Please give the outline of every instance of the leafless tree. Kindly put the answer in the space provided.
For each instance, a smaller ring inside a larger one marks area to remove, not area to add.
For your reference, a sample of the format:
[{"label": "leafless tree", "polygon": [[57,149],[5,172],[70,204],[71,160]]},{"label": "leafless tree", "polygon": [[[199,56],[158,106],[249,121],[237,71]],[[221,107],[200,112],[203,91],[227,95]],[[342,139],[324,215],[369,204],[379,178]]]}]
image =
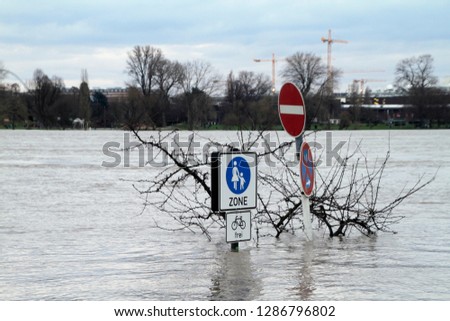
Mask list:
[{"label": "leafless tree", "polygon": [[[382,162],[371,166],[364,156],[358,157],[355,152],[348,152],[341,162],[336,162],[326,174],[317,174],[317,188],[311,200],[311,210],[317,228],[325,228],[329,237],[348,235],[351,230],[356,230],[365,235],[391,231],[391,226],[403,218],[395,214],[394,209],[406,199],[429,184],[434,178],[419,181],[411,187],[401,190],[397,196],[389,200],[381,199],[380,194],[383,176],[389,157],[389,152]],[[142,138],[136,130],[132,129],[137,138],[144,147],[151,148],[168,159],[167,165],[151,179],[135,182],[134,186],[144,199],[144,212],[147,207],[153,208],[150,212],[168,216],[178,223],[178,227],[161,225],[155,216],[155,227],[172,230],[185,229],[195,232],[199,231],[210,239],[210,228],[215,227],[224,227],[224,213],[212,212],[210,207],[211,201],[211,182],[209,157],[194,153],[195,139],[194,133],[190,134],[188,143],[171,150],[167,141],[179,141],[178,132],[164,133],[160,132],[146,139]],[[236,135],[243,150],[251,150],[258,145],[264,146],[264,151],[257,150],[259,162],[267,161],[267,156],[276,160],[276,166],[258,167],[258,206],[252,218],[257,231],[257,238],[267,235],[278,237],[283,233],[294,233],[303,228],[302,206],[298,168],[287,155],[293,142],[280,143],[273,147],[267,140],[269,136],[264,132],[240,132]],[[229,151],[235,148],[235,144],[225,144],[209,140],[207,146],[208,151]]]},{"label": "leafless tree", "polygon": [[306,105],[310,107],[310,112],[307,121],[307,128],[309,128],[312,120],[317,118],[323,121],[328,121],[332,118],[336,118],[334,98],[332,89],[336,87],[338,80],[341,75],[340,70],[333,68],[332,74],[328,75],[326,65],[322,62],[321,58],[312,53],[297,52],[286,59],[287,64],[282,71],[282,76],[285,81],[293,82],[301,91],[306,101]]},{"label": "leafless tree", "polygon": [[[347,235],[352,229],[356,229],[362,234],[369,236],[381,232],[392,232],[391,227],[404,217],[395,214],[394,209],[406,199],[432,182],[434,177],[427,180],[422,177],[412,186],[400,190],[396,196],[391,199],[381,199],[380,194],[383,184],[384,173],[389,159],[389,152],[380,160],[371,165],[366,156],[356,153],[360,149],[360,145],[353,151],[347,151],[340,160],[333,163],[332,167],[325,171],[316,170],[316,189],[311,201],[311,212],[318,223],[319,228],[325,227],[330,237]],[[279,162],[284,165],[277,171],[277,175],[260,174],[260,182],[270,187],[270,198],[259,197],[263,210],[259,211],[262,219],[273,224],[277,236],[286,231],[294,232],[296,227],[294,218],[301,218],[300,180],[295,169],[290,166],[283,157],[278,157]]]},{"label": "leafless tree", "polygon": [[81,118],[85,120],[85,129],[87,129],[90,125],[91,118],[90,93],[88,82],[88,77],[87,70],[83,69],[85,70],[82,70],[81,78],[81,82],[79,92],[79,114]]},{"label": "leafless tree", "polygon": [[38,69],[34,72],[31,88],[32,88],[31,92],[33,99],[31,106],[34,116],[36,116],[39,122],[41,127],[49,128],[54,120],[55,115],[52,114],[51,109],[53,105],[57,100],[61,94],[64,84],[63,80],[61,78],[54,76],[50,79],[42,70]]},{"label": "leafless tree", "polygon": [[143,123],[145,121],[146,109],[144,103],[144,99],[151,99],[151,97],[142,98],[142,94],[138,88],[134,87],[129,87],[127,91],[127,95],[125,99],[121,102],[123,105],[123,119],[126,126],[132,128],[138,128],[145,127]]},{"label": "leafless tree", "polygon": [[161,126],[166,126],[166,112],[170,105],[170,99],[172,92],[176,91],[179,86],[180,88],[183,77],[183,67],[179,62],[175,61],[171,61],[167,59],[163,58],[158,65],[156,69],[156,76],[155,78],[157,86],[158,103],[159,111],[161,118],[160,122]]},{"label": "leafless tree", "polygon": [[430,55],[421,55],[423,56],[409,58],[401,60],[397,65],[395,70],[396,76],[395,83],[397,88],[406,93],[412,90],[419,90],[423,91],[433,86],[437,83],[437,78],[433,74],[433,57]]},{"label": "leafless tree", "polygon": [[161,62],[164,58],[161,50],[150,46],[135,46],[132,51],[128,53],[127,67],[126,70],[131,79],[130,86],[137,86],[141,91],[144,96],[149,96],[155,88],[157,71]]},{"label": "leafless tree", "polygon": [[422,55],[422,56],[403,59],[397,64],[395,74],[396,74],[395,85],[401,92],[409,95],[412,104],[417,108],[419,120],[423,123],[426,115],[424,108],[430,103],[433,88],[437,83],[438,79],[433,74],[433,57],[430,55]]},{"label": "leafless tree", "polygon": [[183,64],[184,70],[184,77],[182,83],[182,87],[184,92],[190,92],[194,88],[204,92],[209,95],[213,95],[219,90],[220,86],[220,82],[222,77],[214,68],[210,63],[205,61],[199,60],[192,60],[194,61],[189,61]]},{"label": "leafless tree", "polygon": [[220,85],[221,76],[216,72],[210,63],[198,60],[188,62],[183,65],[184,69],[184,76],[181,84],[182,88],[183,102],[186,107],[188,124],[189,129],[191,130],[200,123],[201,126],[206,122],[208,113],[208,108],[210,104],[210,96],[217,92]]},{"label": "leafless tree", "polygon": [[312,53],[297,52],[286,59],[286,66],[282,72],[282,77],[287,81],[291,81],[297,85],[304,96],[308,96],[310,92],[317,92],[327,80],[327,66],[322,62],[321,58]]},{"label": "leafless tree", "polygon": [[260,73],[256,73],[249,71],[240,71],[236,79],[231,72],[227,81],[227,99],[230,101],[237,101],[237,100],[245,102],[256,101],[260,100],[263,96],[268,94],[271,88],[271,84],[270,80],[267,75]]},{"label": "leafless tree", "polygon": [[[134,87],[139,89],[141,93],[141,100],[140,104],[144,106],[145,114],[146,118],[139,121],[143,125],[150,125],[154,127],[157,125],[157,118],[161,118],[161,109],[158,105],[159,97],[154,97],[157,91],[159,91],[160,83],[158,83],[158,77],[161,83],[161,70],[163,69],[162,65],[166,60],[163,55],[161,49],[150,46],[135,46],[132,51],[128,53],[128,55],[126,71],[130,77],[129,87]],[[133,99],[135,98],[133,90]]]},{"label": "leafless tree", "polygon": [[8,120],[5,125],[9,122],[12,129],[15,129],[18,122],[21,121],[25,121],[27,117],[27,109],[23,99],[20,94],[20,88],[19,84],[15,83],[11,85],[6,88],[2,87],[0,82],[0,116],[2,120],[6,119]]},{"label": "leafless tree", "polygon": [[233,117],[231,121],[241,129],[246,128],[253,129],[257,128],[256,116],[250,107],[254,103],[259,102],[270,93],[272,86],[271,82],[268,76],[261,73],[256,73],[248,71],[240,71],[236,79],[232,72],[228,76],[227,83],[226,100],[231,106],[232,114],[228,115]]}]

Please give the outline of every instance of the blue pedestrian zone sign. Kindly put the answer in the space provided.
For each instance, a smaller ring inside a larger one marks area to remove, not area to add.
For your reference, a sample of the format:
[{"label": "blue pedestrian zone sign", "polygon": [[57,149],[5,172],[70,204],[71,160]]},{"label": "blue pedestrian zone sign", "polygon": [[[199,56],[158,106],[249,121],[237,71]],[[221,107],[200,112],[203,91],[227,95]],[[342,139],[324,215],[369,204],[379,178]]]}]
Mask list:
[{"label": "blue pedestrian zone sign", "polygon": [[257,192],[257,186],[256,182],[257,174],[257,158],[256,153],[246,152],[235,152],[231,153],[213,153],[211,156],[212,196],[212,204],[211,206],[213,211],[232,211],[256,208]]},{"label": "blue pedestrian zone sign", "polygon": [[238,156],[232,159],[228,164],[226,174],[226,179],[228,187],[234,194],[240,195],[246,191],[250,183],[251,177],[251,173],[248,162],[242,157]]}]

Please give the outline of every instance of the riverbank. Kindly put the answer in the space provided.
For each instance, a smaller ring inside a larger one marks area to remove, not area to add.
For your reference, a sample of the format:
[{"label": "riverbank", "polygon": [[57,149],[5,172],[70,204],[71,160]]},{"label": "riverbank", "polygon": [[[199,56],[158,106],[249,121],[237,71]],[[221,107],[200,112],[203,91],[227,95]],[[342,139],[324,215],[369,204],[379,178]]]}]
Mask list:
[{"label": "riverbank", "polygon": [[[444,124],[439,126],[435,125],[431,127],[424,128],[411,124],[396,125],[380,124],[371,124],[355,123],[345,127],[335,124],[313,124],[306,130],[315,130],[319,131],[326,130],[404,130],[427,129],[450,129],[450,124]],[[194,128],[195,131],[224,130],[239,130],[239,126],[233,126],[218,124],[202,127]],[[181,123],[159,128],[155,128],[155,130],[189,130],[189,125],[185,123]],[[116,130],[125,129],[120,127],[114,128],[92,127],[88,130]],[[29,128],[20,125],[13,128],[20,130],[26,129],[33,130],[37,130],[42,129],[37,127]],[[263,130],[283,130],[282,125],[271,127]],[[73,130],[74,128],[64,128],[53,127],[46,129],[57,130]],[[7,130],[14,130],[9,126],[2,126],[0,129]],[[252,130],[252,128],[243,127],[242,130]],[[154,128],[145,128],[145,130],[152,129]],[[76,130],[80,130],[80,128],[75,128]]]}]

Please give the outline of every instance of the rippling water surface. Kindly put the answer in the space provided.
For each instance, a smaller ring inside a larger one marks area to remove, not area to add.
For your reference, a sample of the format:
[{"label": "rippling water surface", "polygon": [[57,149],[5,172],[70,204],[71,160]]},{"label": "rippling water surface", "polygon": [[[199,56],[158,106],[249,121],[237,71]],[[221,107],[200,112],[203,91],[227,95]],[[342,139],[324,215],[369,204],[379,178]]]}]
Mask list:
[{"label": "rippling water surface", "polygon": [[[397,208],[396,214],[407,216],[395,228],[398,234],[381,234],[373,239],[354,234],[344,239],[328,239],[323,231],[315,231],[314,243],[306,243],[302,235],[285,235],[279,240],[265,237],[258,246],[253,242],[243,243],[239,253],[230,252],[223,230],[213,233],[212,242],[188,232],[170,232],[152,228],[154,212],[140,215],[142,201],[129,180],[147,179],[160,169],[151,167],[139,168],[137,159],[131,159],[131,167],[104,168],[101,161],[112,161],[102,153],[102,145],[109,141],[123,142],[125,133],[118,131],[2,131],[0,137],[0,300],[450,300],[450,131],[382,131],[332,132],[333,145],[340,141],[361,142],[361,151],[371,160],[384,157],[389,145],[391,153],[382,191],[383,197],[392,196],[407,184],[411,185],[423,174],[429,178],[439,169],[438,176],[432,184]],[[217,139],[233,139],[233,132],[203,132],[204,137],[211,136]],[[325,143],[325,132],[307,137]],[[278,132],[281,141],[289,139],[282,133]]]}]

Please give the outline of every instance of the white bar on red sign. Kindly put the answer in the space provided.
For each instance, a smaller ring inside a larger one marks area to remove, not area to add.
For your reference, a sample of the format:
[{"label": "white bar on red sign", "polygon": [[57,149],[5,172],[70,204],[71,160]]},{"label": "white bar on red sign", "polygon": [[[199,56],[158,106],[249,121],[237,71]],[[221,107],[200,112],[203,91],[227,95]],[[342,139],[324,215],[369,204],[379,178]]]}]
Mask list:
[{"label": "white bar on red sign", "polygon": [[304,110],[302,105],[280,105],[280,113],[283,114],[289,114],[302,115],[304,114]]}]

